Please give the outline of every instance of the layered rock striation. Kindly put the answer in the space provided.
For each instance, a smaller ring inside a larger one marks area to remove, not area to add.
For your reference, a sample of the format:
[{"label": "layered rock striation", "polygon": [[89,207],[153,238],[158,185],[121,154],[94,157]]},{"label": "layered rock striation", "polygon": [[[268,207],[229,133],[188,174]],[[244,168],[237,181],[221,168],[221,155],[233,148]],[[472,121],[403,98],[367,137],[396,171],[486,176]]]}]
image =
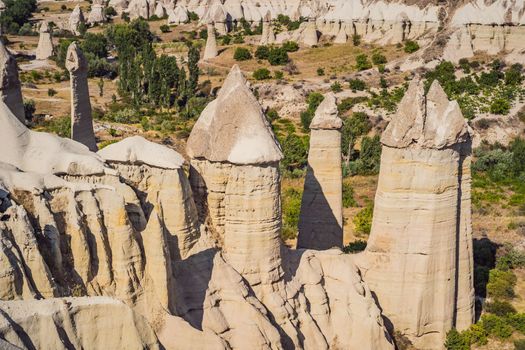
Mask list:
[{"label": "layered rock striation", "polygon": [[303,194],[299,222],[299,233],[297,243],[298,248],[322,250],[337,247],[341,248],[343,244],[342,189],[341,144],[341,133],[342,121],[339,117],[335,97],[332,93],[325,95],[324,99],[317,109],[310,125],[310,146],[308,156],[308,165]]},{"label": "layered rock striation", "polygon": [[423,82],[417,79],[412,82],[395,115],[382,136],[381,168],[375,202],[371,234],[365,251],[358,261],[363,278],[374,293],[386,317],[396,330],[408,336],[417,348],[432,349],[441,349],[447,332],[453,327],[464,330],[473,322],[474,310],[470,178],[471,141],[468,127],[456,102],[449,102],[441,86],[435,81],[425,97]]},{"label": "layered rock striation", "polygon": [[0,67],[2,67],[0,73],[0,98],[23,124],[26,120],[22,94],[18,71],[18,66],[16,60],[7,49],[4,44],[0,41]]}]

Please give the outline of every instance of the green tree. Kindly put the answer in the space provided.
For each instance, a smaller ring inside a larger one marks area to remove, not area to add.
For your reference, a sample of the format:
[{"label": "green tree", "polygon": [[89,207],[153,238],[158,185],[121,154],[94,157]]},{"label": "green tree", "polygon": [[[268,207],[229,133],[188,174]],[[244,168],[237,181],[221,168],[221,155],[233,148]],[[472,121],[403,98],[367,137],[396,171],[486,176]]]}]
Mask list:
[{"label": "green tree", "polygon": [[188,56],[188,90],[191,97],[197,90],[198,83],[199,71],[198,63],[200,58],[200,52],[198,48],[192,45],[189,49]]},{"label": "green tree", "polygon": [[82,50],[86,53],[90,53],[100,58],[106,58],[108,54],[108,41],[106,37],[102,34],[86,33],[83,40],[80,45]]},{"label": "green tree", "polygon": [[268,57],[268,61],[272,66],[279,65],[284,65],[288,63],[289,59],[286,49],[273,47],[269,49]]},{"label": "green tree", "polygon": [[356,69],[359,71],[370,69],[372,66],[366,54],[360,54],[356,56]]},{"label": "green tree", "polygon": [[405,43],[404,47],[404,51],[407,53],[412,53],[418,50],[419,50],[419,45],[416,41],[408,40]]},{"label": "green tree", "polygon": [[258,46],[255,52],[255,57],[259,59],[268,59],[269,54],[270,50],[268,46],[264,45],[260,45],[262,46]]},{"label": "green tree", "polygon": [[243,61],[248,60],[252,58],[252,56],[250,52],[247,48],[241,47],[237,47],[234,53],[234,59],[237,61]]},{"label": "green tree", "polygon": [[255,70],[253,73],[253,78],[257,80],[263,80],[270,79],[271,77],[271,73],[268,69],[264,68],[262,68]]}]

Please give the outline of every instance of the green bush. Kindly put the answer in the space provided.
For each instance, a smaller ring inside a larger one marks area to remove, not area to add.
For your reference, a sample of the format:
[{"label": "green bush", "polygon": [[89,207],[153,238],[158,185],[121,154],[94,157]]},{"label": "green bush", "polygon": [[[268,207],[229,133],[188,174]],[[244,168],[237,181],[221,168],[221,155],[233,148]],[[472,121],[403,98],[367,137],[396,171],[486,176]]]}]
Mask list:
[{"label": "green bush", "polygon": [[491,103],[490,108],[490,112],[494,114],[503,115],[505,115],[509,113],[510,109],[510,104],[508,100],[503,98],[497,98]]},{"label": "green bush", "polygon": [[357,34],[353,34],[352,37],[352,42],[354,46],[359,46],[361,42],[361,36]]},{"label": "green bush", "polygon": [[367,55],[363,54],[360,54],[356,56],[356,69],[359,71],[370,69],[372,66],[372,65],[368,59]]},{"label": "green bush", "polygon": [[[162,33],[167,33],[171,31],[169,25],[164,24],[159,27],[159,28]],[[202,36],[201,37],[202,39]]]},{"label": "green bush", "polygon": [[367,243],[366,241],[362,240],[357,240],[353,242],[352,242],[345,246],[342,249],[344,253],[349,254],[360,252],[366,249]]},{"label": "green bush", "polygon": [[316,70],[318,76],[324,76],[325,74],[325,72],[323,68],[317,68],[317,72]]},{"label": "green bush", "polygon": [[287,52],[295,52],[299,50],[299,46],[297,42],[293,41],[287,41],[282,44],[282,48]]},{"label": "green bush", "polygon": [[268,120],[270,123],[280,118],[279,114],[278,113],[275,109],[270,109],[266,112],[266,116]]},{"label": "green bush", "polygon": [[515,350],[525,350],[525,339],[521,339],[519,340],[515,340],[514,343]]},{"label": "green bush", "polygon": [[294,133],[289,133],[284,139],[280,140],[283,152],[283,158],[281,161],[281,166],[284,170],[292,172],[296,169],[303,169],[306,165],[307,161],[308,147],[308,142],[306,142],[306,139],[299,136]]},{"label": "green bush", "polygon": [[372,60],[373,64],[377,65],[386,64],[387,62],[387,60],[385,56],[380,53],[377,52],[372,55]]},{"label": "green bush", "polygon": [[264,68],[262,68],[255,70],[253,73],[253,78],[257,80],[263,80],[270,79],[271,77],[271,73],[268,69]]},{"label": "green bush", "polygon": [[301,204],[302,192],[293,188],[288,188],[281,194],[282,206],[282,219],[283,223],[282,232],[282,236],[283,240],[292,239],[297,236]]},{"label": "green bush", "polygon": [[523,80],[522,72],[523,68],[521,64],[517,63],[513,65],[505,72],[505,84],[508,85],[520,85]]},{"label": "green bush", "polygon": [[288,63],[289,62],[289,58],[286,50],[283,48],[272,47],[269,51],[268,56],[268,62],[273,66],[280,65],[284,65]]},{"label": "green bush", "polygon": [[330,87],[331,91],[335,93],[341,92],[342,90],[341,84],[337,81],[333,83],[332,83]]},{"label": "green bush", "polygon": [[470,349],[470,345],[465,337],[455,329],[451,329],[447,334],[446,336],[446,340],[444,345],[447,350],[468,350]]},{"label": "green bush", "polygon": [[349,80],[349,87],[354,91],[362,91],[366,89],[366,83],[362,80],[355,78],[357,79],[353,79]]},{"label": "green bush", "polygon": [[373,210],[373,203],[369,202],[364,208],[359,211],[353,219],[354,228],[356,233],[360,234],[369,235],[371,230]]},{"label": "green bush", "polygon": [[255,57],[259,59],[268,59],[269,53],[270,53],[270,49],[268,46],[262,45],[260,47],[259,45],[255,52]]},{"label": "green bush", "polygon": [[49,88],[47,92],[48,96],[52,97],[56,95],[57,93],[57,91],[55,89],[51,88]]},{"label": "green bush", "polygon": [[420,48],[418,43],[416,41],[408,40],[405,43],[404,47],[404,51],[407,53],[412,53],[416,51]]},{"label": "green bush", "polygon": [[512,271],[504,271],[497,269],[492,269],[489,274],[489,281],[486,287],[488,295],[493,298],[510,299],[515,296],[514,289],[517,280],[516,277]]},{"label": "green bush", "polygon": [[512,313],[516,313],[516,310],[509,302],[505,301],[501,301],[496,299],[495,301],[485,303],[485,310],[486,312],[494,314],[498,316],[505,316],[508,314]]},{"label": "green bush", "polygon": [[252,58],[252,56],[249,50],[249,49],[243,47],[239,47],[235,49],[234,55],[234,59],[237,61],[243,61],[248,60]]},{"label": "green bush", "polygon": [[381,149],[380,139],[378,135],[372,137],[363,137],[361,141],[361,150],[359,153],[359,158],[356,160],[350,163],[352,168],[351,170],[352,174],[365,175],[371,175],[378,174],[380,165]]},{"label": "green bush", "polygon": [[352,186],[350,184],[343,182],[342,190],[342,203],[344,208],[357,207],[357,203],[355,199],[354,198],[354,190]]},{"label": "green bush", "polygon": [[54,133],[60,137],[69,138],[71,137],[71,119],[68,115],[64,117],[56,117],[44,122],[43,125],[44,129],[48,132]]},{"label": "green bush", "polygon": [[300,117],[303,130],[307,132],[309,129],[310,124],[314,116],[315,111],[324,98],[322,94],[315,92],[313,92],[308,95],[307,100],[308,106],[307,110],[301,113]]},{"label": "green bush", "polygon": [[486,314],[481,317],[480,322],[482,326],[487,332],[491,336],[493,336],[497,338],[504,339],[508,338],[512,335],[513,331],[513,327],[505,322],[505,319],[496,315],[490,314]]}]

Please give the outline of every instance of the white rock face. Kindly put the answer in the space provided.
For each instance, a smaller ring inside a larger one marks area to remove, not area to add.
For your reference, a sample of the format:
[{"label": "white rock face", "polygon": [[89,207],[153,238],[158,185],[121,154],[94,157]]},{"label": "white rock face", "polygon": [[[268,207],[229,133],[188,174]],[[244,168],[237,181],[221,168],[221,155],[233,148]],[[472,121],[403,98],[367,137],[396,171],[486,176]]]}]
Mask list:
[{"label": "white rock face", "polygon": [[9,52],[2,42],[0,42],[0,99],[22,123],[25,123],[25,114],[21,89],[21,86],[18,73],[18,66],[16,60]]},{"label": "white rock face", "polygon": [[50,57],[54,54],[54,48],[52,40],[51,33],[48,26],[48,24],[45,20],[40,27],[40,35],[38,45],[35,54],[37,60],[44,60]]},{"label": "white rock face", "polygon": [[315,21],[311,18],[306,24],[301,36],[301,43],[302,43],[307,46],[314,46],[318,44],[318,38],[317,27]]},{"label": "white rock face", "polygon": [[131,19],[135,19],[141,17],[147,19],[154,14],[155,8],[155,2],[152,0],[131,0],[128,6],[127,11]]},{"label": "white rock face", "polygon": [[68,48],[65,65],[70,74],[71,94],[71,138],[87,146],[92,151],[97,151],[97,146],[93,128],[93,122],[88,83],[88,63],[83,53],[76,42],[72,42]]},{"label": "white rock face", "polygon": [[271,20],[272,20],[270,11],[267,11],[263,19],[262,24],[262,33],[259,45],[264,45],[273,44],[276,40],[275,34],[273,30]]},{"label": "white rock face", "polygon": [[72,12],[69,19],[69,30],[75,35],[80,35],[79,28],[80,25],[85,24],[85,19],[82,11],[79,4],[78,4]]},{"label": "white rock face", "polygon": [[105,9],[105,4],[104,0],[94,0],[92,4],[90,13],[88,15],[87,23],[91,24],[102,23],[106,22]]},{"label": "white rock face", "polygon": [[321,250],[337,247],[341,248],[343,244],[342,172],[341,163],[341,133],[342,121],[338,116],[335,96],[329,92],[320,104],[310,125],[311,134],[307,173],[304,186],[299,223],[299,232],[297,244],[298,248]]},{"label": "white rock face", "polygon": [[206,60],[216,57],[218,54],[217,44],[216,40],[215,29],[214,25],[212,23],[207,25],[207,37],[206,44],[204,52],[203,59]]},{"label": "white rock face", "polygon": [[185,7],[181,5],[177,5],[173,10],[169,10],[168,13],[168,23],[169,25],[173,25],[185,23],[189,21],[188,12],[188,11]]},{"label": "white rock face", "polygon": [[465,329],[473,322],[474,304],[472,280],[473,268],[471,227],[470,168],[471,147],[468,127],[456,102],[449,102],[443,90],[435,80],[425,99],[423,83],[416,79],[411,84],[400,105],[398,110],[382,136],[381,168],[376,196],[371,234],[365,251],[358,261],[365,281],[376,295],[383,312],[397,330],[407,335],[417,348],[432,349],[441,349],[447,331],[454,327]]},{"label": "white rock face", "polygon": [[113,7],[116,11],[118,15],[120,15],[127,9],[129,0],[109,0],[108,6],[111,7]]}]

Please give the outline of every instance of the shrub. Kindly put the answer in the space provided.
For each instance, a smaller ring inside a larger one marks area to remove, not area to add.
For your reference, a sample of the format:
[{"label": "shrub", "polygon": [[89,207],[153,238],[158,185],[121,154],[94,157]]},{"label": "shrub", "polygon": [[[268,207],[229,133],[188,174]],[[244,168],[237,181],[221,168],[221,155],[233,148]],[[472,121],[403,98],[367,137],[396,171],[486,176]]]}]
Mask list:
[{"label": "shrub", "polygon": [[301,204],[302,192],[293,188],[288,188],[281,194],[282,202],[282,222],[283,220],[282,236],[283,240],[292,239],[297,236]]},{"label": "shrub", "polygon": [[522,73],[523,68],[521,64],[517,63],[513,65],[505,72],[505,84],[508,85],[517,85],[521,84],[522,80],[523,80]]},{"label": "shrub", "polygon": [[362,91],[366,89],[366,83],[362,80],[355,78],[357,79],[353,79],[349,80],[349,87],[354,91]]},{"label": "shrub", "polygon": [[283,158],[281,162],[281,166],[288,171],[292,171],[296,169],[303,169],[307,162],[308,146],[305,140],[294,133],[290,133],[281,141],[281,145],[283,150]]},{"label": "shrub", "polygon": [[503,98],[497,98],[491,103],[490,108],[490,112],[495,114],[504,115],[509,113],[510,109],[510,104],[508,100]]},{"label": "shrub", "polygon": [[342,191],[343,189],[342,196],[342,203],[344,208],[355,207],[357,206],[357,202],[354,198],[354,191],[351,185],[347,183],[343,182]]},{"label": "shrub", "polygon": [[506,316],[506,320],[509,325],[510,325],[516,330],[523,334],[525,334],[525,313],[513,313],[515,314],[510,314]]},{"label": "shrub", "polygon": [[268,55],[268,61],[272,66],[279,65],[284,65],[288,63],[289,59],[286,49],[273,47],[274,48],[270,48]]},{"label": "shrub", "polygon": [[494,314],[498,316],[504,316],[511,313],[516,313],[516,309],[508,302],[507,301],[493,300],[495,301],[485,303],[485,310],[486,312]]},{"label": "shrub", "polygon": [[352,37],[352,42],[354,46],[359,46],[361,42],[361,38],[360,35],[356,34],[353,34]]},{"label": "shrub", "polygon": [[364,137],[361,141],[361,150],[359,154],[359,158],[351,164],[353,168],[351,173],[362,175],[373,175],[379,173],[381,150],[380,138],[377,135],[373,137]]},{"label": "shrub", "polygon": [[337,93],[342,91],[342,89],[341,84],[337,81],[332,84],[331,84],[330,88],[332,92]]},{"label": "shrub", "polygon": [[170,32],[170,28],[169,25],[164,24],[159,27],[161,28],[159,28],[162,33],[166,33]]},{"label": "shrub", "polygon": [[275,71],[274,74],[274,78],[278,80],[280,80],[284,78],[284,74],[283,71]]},{"label": "shrub", "polygon": [[71,119],[69,116],[53,118],[43,124],[46,131],[54,133],[61,137],[67,138],[71,138]]},{"label": "shrub", "polygon": [[255,57],[259,59],[268,59],[269,54],[270,50],[268,46],[262,45],[257,48],[255,52]]},{"label": "shrub", "polygon": [[57,93],[57,91],[55,89],[51,88],[49,88],[47,92],[48,96],[52,97],[56,95]]},{"label": "shrub", "polygon": [[408,40],[405,43],[404,47],[404,51],[407,53],[412,53],[416,51],[420,48],[418,43],[416,41]]},{"label": "shrub", "polygon": [[463,336],[455,329],[451,329],[447,334],[446,336],[446,340],[444,345],[447,350],[468,350],[470,349],[470,345],[467,341],[467,339]]},{"label": "shrub", "polygon": [[364,208],[359,211],[353,219],[353,222],[356,233],[360,234],[369,235],[371,230],[373,210],[373,203],[369,202]]},{"label": "shrub", "polygon": [[282,44],[282,49],[283,49],[287,52],[295,52],[299,50],[299,46],[297,42],[293,41],[287,41]]},{"label": "shrub", "polygon": [[117,16],[117,12],[113,7],[109,6],[105,9],[105,16],[108,17],[112,17]]},{"label": "shrub", "polygon": [[304,131],[308,131],[311,122],[315,113],[315,111],[324,98],[322,94],[315,92],[308,94],[307,100],[308,106],[306,111],[302,112],[300,116],[302,127]]},{"label": "shrub", "polygon": [[386,79],[382,76],[380,78],[380,84],[381,88],[386,89],[388,87],[388,83]]},{"label": "shrub", "polygon": [[498,338],[505,339],[510,337],[513,332],[513,327],[507,324],[503,318],[492,314],[486,314],[481,317],[481,323],[482,327],[486,330],[489,335],[494,336]]},{"label": "shrub", "polygon": [[231,43],[232,39],[233,38],[229,35],[224,35],[226,36],[223,36],[221,40],[222,40],[222,44],[225,45],[229,45]]},{"label": "shrub", "polygon": [[243,61],[248,60],[252,58],[252,56],[250,52],[247,48],[241,47],[237,47],[234,53],[234,59],[237,61]]},{"label": "shrub", "polygon": [[372,55],[372,60],[373,64],[377,65],[386,64],[387,62],[387,60],[385,56],[377,52]]},{"label": "shrub", "polygon": [[345,246],[342,249],[344,253],[349,254],[360,252],[366,249],[367,243],[366,241],[362,240],[357,240],[353,242],[352,242]]},{"label": "shrub", "polygon": [[514,291],[514,287],[516,283],[516,277],[512,271],[504,271],[497,269],[492,269],[489,274],[489,281],[486,287],[488,295],[493,298],[509,299],[515,297]]},{"label": "shrub", "polygon": [[266,112],[266,116],[268,120],[268,121],[272,122],[280,118],[279,114],[278,113],[275,109],[270,109]]},{"label": "shrub", "polygon": [[29,121],[33,119],[34,114],[36,110],[35,104],[34,100],[24,100],[23,103],[24,107],[25,117]]},{"label": "shrub", "polygon": [[515,340],[514,343],[515,350],[525,350],[525,339],[521,339],[519,340]]},{"label": "shrub", "polygon": [[262,68],[255,70],[253,73],[253,78],[257,80],[263,80],[270,79],[271,77],[271,73],[268,69],[264,68]]},{"label": "shrub", "polygon": [[363,54],[360,54],[356,56],[356,69],[359,71],[370,69],[372,66],[368,59],[367,55]]},{"label": "shrub", "polygon": [[323,68],[317,68],[317,75],[320,76],[324,76],[325,74],[325,72]]},{"label": "shrub", "polygon": [[199,16],[194,12],[190,12],[192,11],[188,12],[188,17],[190,21],[197,21],[199,20]]}]

